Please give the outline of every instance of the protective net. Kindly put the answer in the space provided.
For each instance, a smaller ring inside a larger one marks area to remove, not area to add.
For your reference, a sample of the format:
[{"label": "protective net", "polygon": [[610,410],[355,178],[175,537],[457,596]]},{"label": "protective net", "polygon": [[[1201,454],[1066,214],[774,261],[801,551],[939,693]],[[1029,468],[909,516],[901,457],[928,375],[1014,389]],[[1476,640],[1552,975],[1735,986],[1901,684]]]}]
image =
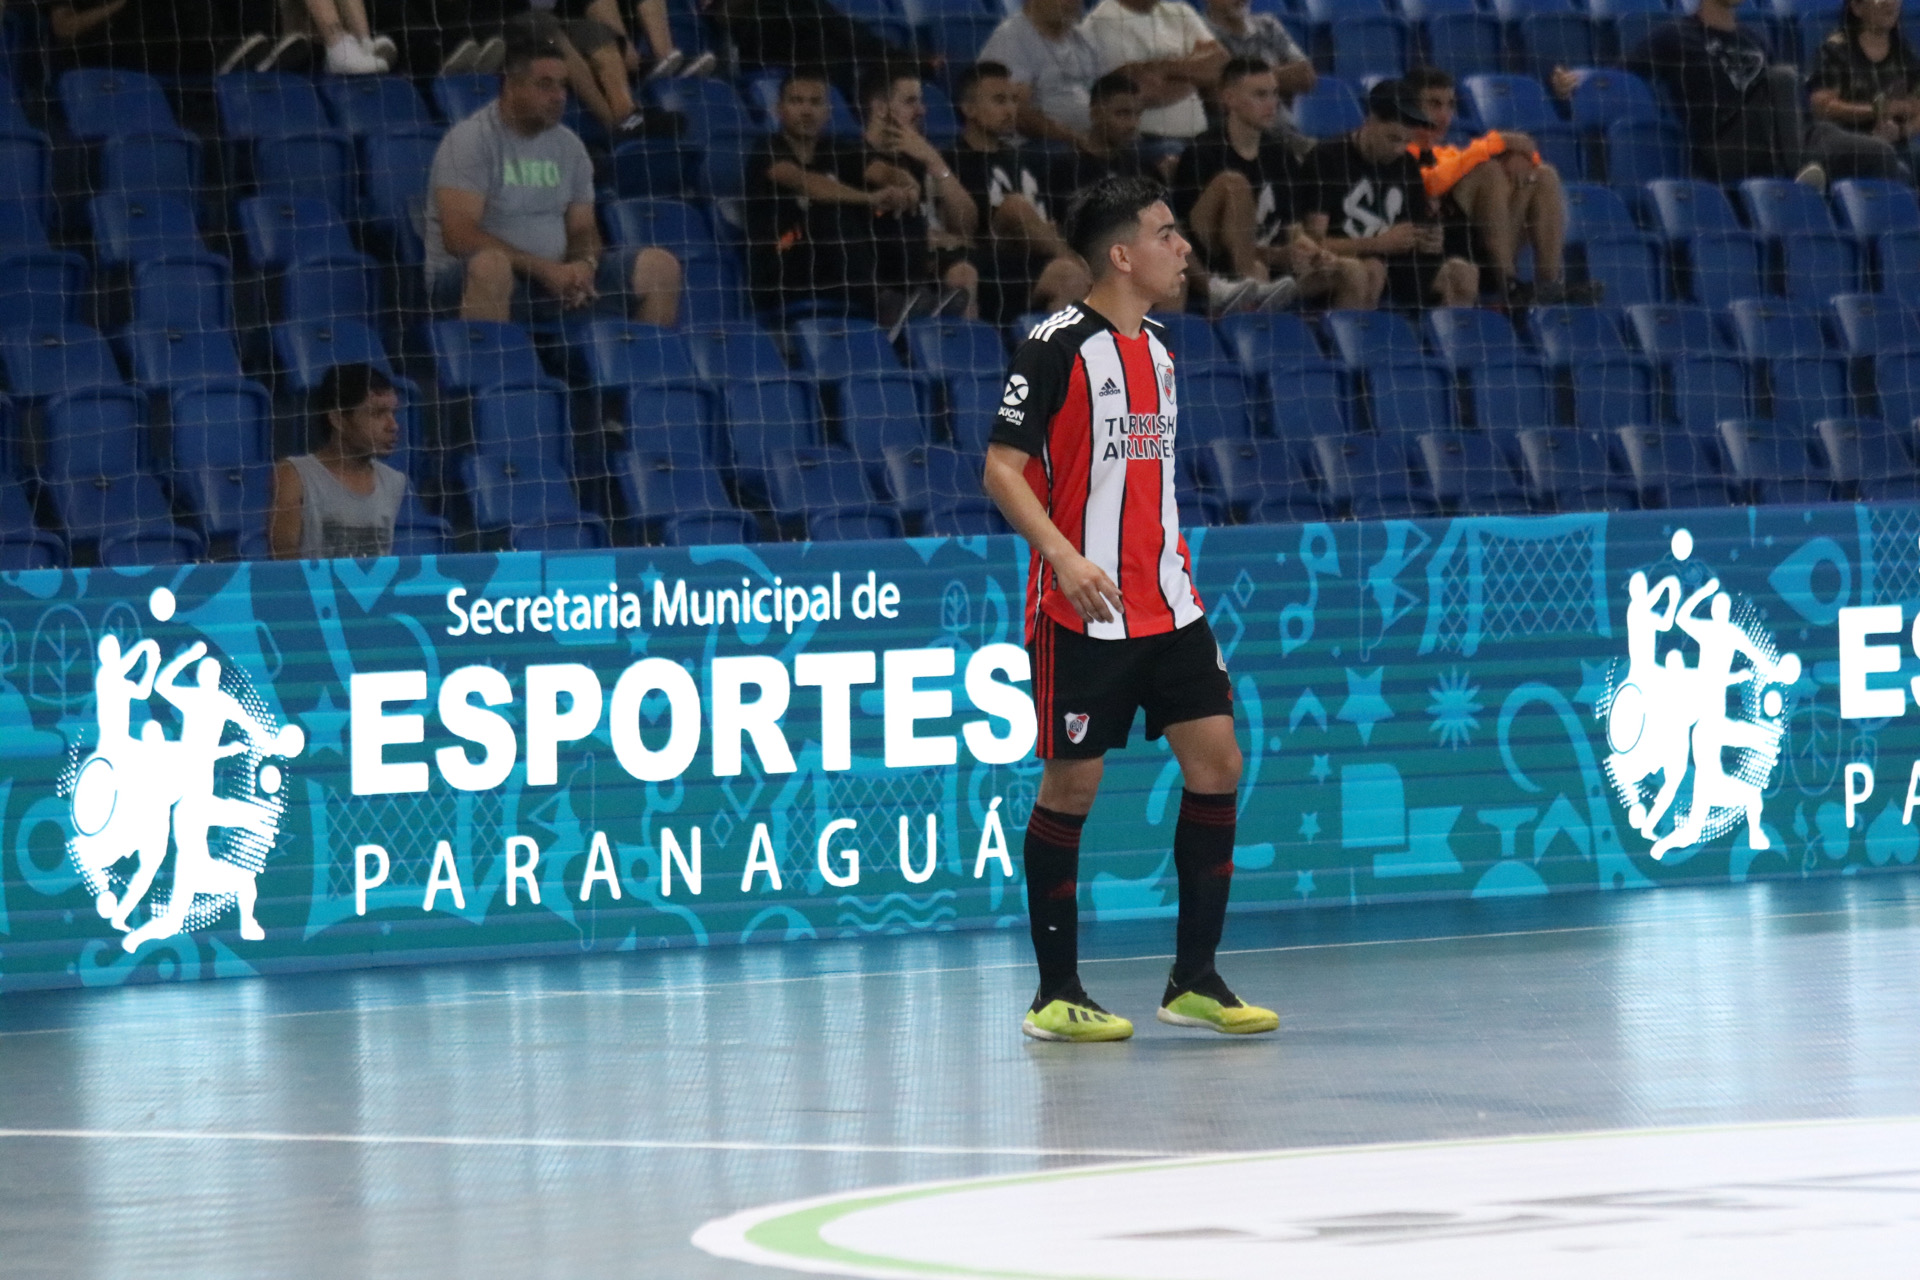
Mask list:
[{"label": "protective net", "polygon": [[[1907,139],[1920,125],[1920,85],[1895,18],[1848,19],[1824,0],[1780,0],[1734,24],[1754,73],[1737,116],[1703,121],[1649,52],[1701,34],[1658,0],[1528,3],[1161,0],[502,0],[49,0],[7,7],[0,122],[0,366],[5,385],[0,567],[1004,532],[978,481],[1013,348],[1038,321],[1084,292],[1088,273],[1061,230],[1075,192],[1110,174],[1161,176],[1196,252],[1184,296],[1157,313],[1178,365],[1183,518],[1201,524],[1904,498],[1919,493],[1920,323],[1905,305],[1920,275],[1920,224]],[[1479,602],[1460,635],[1508,616],[1499,602]]]}]

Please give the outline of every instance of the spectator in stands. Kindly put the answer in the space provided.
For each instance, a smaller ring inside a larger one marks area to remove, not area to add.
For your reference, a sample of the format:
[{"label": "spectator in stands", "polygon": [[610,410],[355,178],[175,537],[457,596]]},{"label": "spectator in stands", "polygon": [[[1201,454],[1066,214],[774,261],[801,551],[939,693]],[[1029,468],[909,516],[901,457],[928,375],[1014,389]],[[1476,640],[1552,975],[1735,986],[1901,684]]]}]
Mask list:
[{"label": "spectator in stands", "polygon": [[1232,58],[1263,60],[1274,70],[1281,101],[1269,131],[1286,138],[1296,155],[1303,155],[1314,144],[1297,129],[1290,105],[1299,94],[1311,92],[1317,83],[1317,72],[1279,19],[1271,13],[1250,13],[1251,0],[1208,0],[1205,18],[1209,30]]},{"label": "spectator in stands", "polygon": [[1102,74],[1124,68],[1141,88],[1146,108],[1139,127],[1147,137],[1186,141],[1198,135],[1208,126],[1201,93],[1214,91],[1228,55],[1199,14],[1183,0],[1103,0],[1084,20],[1082,29],[1098,54],[1098,69]]},{"label": "spectator in stands", "polygon": [[551,0],[543,6],[535,0],[513,0],[524,8],[508,19],[504,27],[508,45],[523,44],[552,46],[566,63],[568,84],[585,109],[612,134],[615,142],[672,129],[666,116],[651,118],[636,106],[631,90],[622,36],[591,15],[588,0]]},{"label": "spectator in stands", "polygon": [[[685,52],[678,49],[669,23],[666,0],[638,0],[632,6],[632,20],[623,12],[620,0],[586,0],[579,16],[596,21],[614,33],[619,43],[627,71],[631,74],[643,73],[648,80],[670,77],[697,77],[711,74],[718,61],[712,53],[699,53],[689,59]],[[636,25],[645,38],[652,57],[644,59],[630,32]]]},{"label": "spectator in stands", "polygon": [[[1587,284],[1569,286],[1564,280],[1564,249],[1567,214],[1564,191],[1558,171],[1539,157],[1534,139],[1519,131],[1489,131],[1462,148],[1443,144],[1457,112],[1457,92],[1452,74],[1435,67],[1415,67],[1403,80],[1430,125],[1416,130],[1411,151],[1420,164],[1427,194],[1438,206],[1456,254],[1488,266],[1493,294],[1517,305],[1597,302],[1597,289]],[[1533,248],[1535,280],[1527,283],[1516,279],[1516,260],[1521,245]]]},{"label": "spectator in stands", "polygon": [[1049,183],[1050,189],[1066,198],[1107,176],[1131,177],[1146,175],[1165,182],[1171,175],[1175,157],[1154,155],[1140,140],[1139,119],[1143,107],[1139,86],[1123,71],[1108,73],[1094,82],[1089,95],[1088,126],[1078,147],[1057,152]]},{"label": "spectator in stands", "polygon": [[875,278],[879,290],[913,300],[933,295],[938,310],[947,311],[957,290],[967,316],[978,316],[979,273],[970,260],[968,245],[979,224],[974,204],[952,165],[924,136],[925,109],[922,84],[916,73],[887,71],[876,76],[862,91],[866,185],[871,189],[898,188],[912,199],[907,209],[897,214],[876,210],[872,224]]},{"label": "spectator in stands", "polygon": [[764,304],[776,310],[814,296],[830,299],[863,311],[876,311],[872,254],[875,238],[863,223],[880,216],[905,214],[918,203],[918,193],[905,185],[866,186],[864,150],[826,134],[830,113],[829,86],[823,69],[799,69],[787,76],[776,105],[779,130],[757,149],[747,162],[745,211],[752,285]]},{"label": "spectator in stands", "polygon": [[978,214],[982,300],[982,312],[1000,324],[1034,306],[1050,312],[1082,297],[1091,283],[1086,267],[1073,252],[1048,214],[1047,165],[1043,154],[1010,146],[1006,139],[1013,133],[1018,101],[1006,66],[984,60],[965,71],[956,88],[963,128],[953,165]]},{"label": "spectator in stands", "polygon": [[1302,231],[1302,195],[1311,195],[1303,168],[1285,142],[1267,132],[1280,104],[1276,73],[1264,59],[1234,58],[1222,69],[1219,89],[1224,121],[1198,136],[1180,158],[1173,182],[1173,206],[1204,254],[1216,291],[1231,284],[1221,276],[1252,282],[1251,308],[1273,310],[1297,302],[1326,300],[1332,307],[1354,309],[1376,306],[1387,274],[1381,262],[1331,253]]},{"label": "spectator in stands", "polygon": [[1809,84],[1813,143],[1823,149],[1835,132],[1878,142],[1878,172],[1861,176],[1895,176],[1910,182],[1913,175],[1896,150],[1920,131],[1920,67],[1900,28],[1901,0],[1849,0],[1840,15],[1840,26],[1819,45],[1816,65]]},{"label": "spectator in stands", "polygon": [[292,61],[293,51],[315,40],[325,49],[325,68],[329,73],[342,75],[381,74],[389,71],[398,59],[397,47],[388,36],[373,34],[364,0],[281,0],[281,36],[256,66],[260,70],[269,70]]},{"label": "spectator in stands", "polygon": [[276,559],[383,556],[391,553],[397,516],[409,485],[404,475],[381,460],[393,454],[399,440],[398,394],[390,378],[366,364],[341,364],[328,370],[315,392],[312,404],[326,440],[312,452],[283,459],[276,468],[267,533],[271,555]]},{"label": "spectator in stands", "polygon": [[1082,0],[1025,0],[1020,11],[1003,20],[979,51],[979,59],[1006,65],[1015,88],[1018,106],[1017,125],[1026,137],[1083,146],[1090,126],[1090,90],[1098,74],[1098,56],[1079,24],[1083,11]]},{"label": "spectator in stands", "polygon": [[232,70],[269,43],[261,30],[271,25],[275,0],[120,0],[47,0],[45,11],[52,66],[55,72],[76,66],[114,67],[162,76],[205,75]]},{"label": "spectator in stands", "polygon": [[1444,230],[1425,188],[1419,165],[1409,151],[1418,130],[1434,127],[1419,109],[1418,100],[1400,80],[1384,80],[1369,91],[1366,121],[1352,134],[1316,145],[1308,166],[1313,192],[1306,229],[1329,250],[1342,256],[1377,259],[1386,265],[1386,293],[1394,306],[1411,309],[1428,305],[1471,306],[1478,299],[1479,271],[1469,260],[1445,253]]},{"label": "spectator in stands", "polygon": [[835,86],[851,101],[873,79],[891,72],[938,72],[938,66],[922,66],[912,53],[888,42],[872,27],[847,16],[825,0],[702,0],[702,9],[736,47],[742,63],[763,66],[824,66]]},{"label": "spectator in stands", "polygon": [[636,319],[664,327],[676,322],[681,284],[681,265],[668,251],[650,247],[639,250],[626,271],[619,251],[603,252],[595,214],[592,166],[584,145],[561,121],[567,94],[566,62],[551,44],[518,44],[508,50],[498,99],[453,127],[437,149],[429,178],[426,276],[432,304],[472,320],[532,322],[594,305],[600,294],[628,295]]},{"label": "spectator in stands", "polygon": [[[1743,0],[1700,0],[1697,11],[1658,25],[1628,57],[1627,68],[1663,86],[1677,104],[1690,141],[1694,167],[1701,178],[1725,185],[1752,177],[1788,177],[1823,190],[1832,172],[1864,172],[1876,154],[1871,137],[1838,131],[1819,138],[1808,137],[1801,110],[1798,72],[1789,65],[1771,65],[1771,52],[1761,37],[1737,22],[1736,9]],[[1556,87],[1565,87],[1569,80],[1556,76]]]}]

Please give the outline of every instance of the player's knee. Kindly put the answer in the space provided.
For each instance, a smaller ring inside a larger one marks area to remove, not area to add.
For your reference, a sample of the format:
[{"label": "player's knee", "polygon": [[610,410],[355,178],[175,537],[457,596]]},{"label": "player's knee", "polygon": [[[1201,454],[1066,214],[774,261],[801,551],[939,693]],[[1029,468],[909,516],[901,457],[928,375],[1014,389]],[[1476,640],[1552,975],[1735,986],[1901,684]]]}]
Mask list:
[{"label": "player's knee", "polygon": [[1253,193],[1251,183],[1245,174],[1230,169],[1216,175],[1207,185],[1204,193],[1213,195],[1215,199],[1251,198]]},{"label": "player's knee", "polygon": [[980,279],[978,269],[970,262],[963,261],[952,264],[944,274],[944,281],[949,287],[961,289],[973,294],[978,290]]},{"label": "player's knee", "polygon": [[468,258],[465,265],[466,281],[469,287],[488,293],[505,293],[512,288],[512,266],[506,252],[490,247],[478,250]]},{"label": "player's knee", "polygon": [[677,257],[667,250],[655,247],[642,249],[635,257],[632,266],[631,284],[635,293],[643,295],[663,291],[679,292],[684,271]]}]

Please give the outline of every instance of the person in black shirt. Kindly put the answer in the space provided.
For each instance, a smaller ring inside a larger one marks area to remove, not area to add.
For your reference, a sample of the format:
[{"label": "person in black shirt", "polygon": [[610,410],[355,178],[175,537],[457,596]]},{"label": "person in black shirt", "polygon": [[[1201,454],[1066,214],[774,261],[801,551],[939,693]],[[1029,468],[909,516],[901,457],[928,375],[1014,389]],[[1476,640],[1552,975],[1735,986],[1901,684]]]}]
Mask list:
[{"label": "person in black shirt", "polygon": [[1357,132],[1316,145],[1309,166],[1314,194],[1306,230],[1327,249],[1340,256],[1377,259],[1386,265],[1386,290],[1395,307],[1473,306],[1479,291],[1479,271],[1470,261],[1444,253],[1444,228],[1426,192],[1418,161],[1408,151],[1417,130],[1432,126],[1420,112],[1417,100],[1400,81],[1389,80],[1378,83],[1368,96],[1368,116]]},{"label": "person in black shirt", "polygon": [[1060,198],[1070,204],[1072,195],[1106,177],[1167,176],[1140,140],[1138,123],[1144,100],[1138,83],[1124,71],[1113,71],[1099,78],[1090,88],[1089,126],[1079,145],[1059,152],[1054,160],[1049,187]]},{"label": "person in black shirt", "polygon": [[1266,309],[1299,301],[1326,300],[1333,308],[1364,309],[1376,306],[1387,274],[1380,262],[1331,254],[1301,230],[1301,196],[1306,193],[1305,172],[1285,139],[1268,131],[1280,108],[1276,73],[1262,60],[1237,58],[1228,62],[1221,74],[1220,102],[1226,113],[1222,122],[1197,136],[1181,156],[1173,178],[1174,210],[1189,226],[1213,273],[1256,283],[1254,305]]},{"label": "person in black shirt", "polygon": [[1773,66],[1770,48],[1761,37],[1738,23],[1735,11],[1741,0],[1699,0],[1698,11],[1657,26],[1627,58],[1627,68],[1664,87],[1677,104],[1689,138],[1697,176],[1723,185],[1754,177],[1788,177],[1822,189],[1833,171],[1859,172],[1872,162],[1860,138],[1837,131],[1809,138],[1801,110],[1798,74],[1792,66]]},{"label": "person in black shirt", "polygon": [[963,298],[966,316],[978,316],[979,273],[969,259],[968,242],[978,224],[973,202],[949,162],[924,136],[925,108],[922,83],[915,74],[886,72],[863,87],[860,97],[865,119],[863,139],[864,182],[870,189],[898,188],[910,197],[904,212],[877,212],[869,227],[874,241],[874,269],[880,290],[903,296],[910,312],[919,306],[918,300],[945,290],[935,308],[946,314],[956,291]]},{"label": "person in black shirt", "polygon": [[825,133],[831,110],[825,71],[805,69],[792,72],[782,87],[777,104],[778,133],[767,139],[748,161],[744,211],[749,243],[750,280],[762,303],[776,310],[801,299],[820,297],[836,300],[863,311],[874,310],[871,221],[878,215],[906,213],[916,203],[912,193],[899,186],[865,187],[863,154]]},{"label": "person in black shirt", "polygon": [[981,277],[982,313],[1000,324],[1034,307],[1051,312],[1084,295],[1091,282],[1085,266],[1069,248],[1050,216],[1045,161],[1042,153],[1009,146],[1005,140],[1013,129],[1019,103],[1006,66],[980,61],[963,74],[956,92],[964,126],[955,157],[955,170],[978,212]]},{"label": "person in black shirt", "polygon": [[1840,14],[1840,26],[1821,43],[1810,83],[1810,109],[1815,121],[1809,135],[1830,144],[1835,134],[1873,143],[1880,173],[1866,176],[1896,177],[1911,182],[1912,174],[1897,152],[1920,128],[1920,69],[1899,25],[1901,0],[1850,0]]}]

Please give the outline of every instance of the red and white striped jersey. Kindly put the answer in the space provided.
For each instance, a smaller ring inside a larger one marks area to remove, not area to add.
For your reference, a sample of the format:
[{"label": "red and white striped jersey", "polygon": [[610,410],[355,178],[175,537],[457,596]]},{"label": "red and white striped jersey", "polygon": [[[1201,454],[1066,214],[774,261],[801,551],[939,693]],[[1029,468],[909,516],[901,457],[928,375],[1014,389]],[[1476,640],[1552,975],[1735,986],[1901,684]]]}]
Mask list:
[{"label": "red and white striped jersey", "polygon": [[1139,335],[1129,339],[1084,304],[1070,305],[1035,327],[1016,352],[990,439],[1031,455],[1024,474],[1058,528],[1082,554],[1104,570],[1119,586],[1125,603],[1118,620],[1087,624],[1060,590],[1051,571],[1036,551],[1030,565],[1027,613],[1029,638],[1041,614],[1095,639],[1121,639],[1166,633],[1200,619],[1204,611],[1191,580],[1191,558],[1179,528],[1174,485],[1177,402],[1173,361],[1160,326],[1148,319]]}]

